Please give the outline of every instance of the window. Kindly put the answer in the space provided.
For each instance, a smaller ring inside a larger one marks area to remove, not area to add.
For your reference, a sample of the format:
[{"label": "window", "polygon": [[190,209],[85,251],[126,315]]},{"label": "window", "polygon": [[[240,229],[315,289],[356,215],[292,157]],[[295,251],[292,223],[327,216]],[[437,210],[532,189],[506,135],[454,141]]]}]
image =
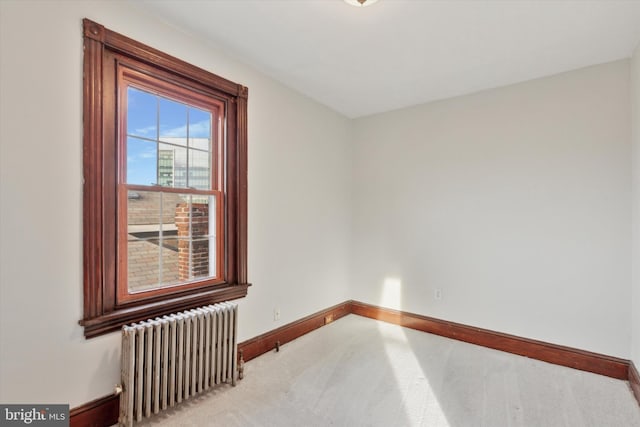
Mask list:
[{"label": "window", "polygon": [[96,23],[84,19],[84,244],[84,317],[80,322],[89,337],[115,330],[125,324],[201,305],[245,296],[249,285],[246,278],[247,122],[247,89],[243,87],[113,32]]},{"label": "window", "polygon": [[219,175],[225,170],[220,147],[223,135],[224,104],[214,97],[204,95],[135,71],[125,63],[118,63],[117,68],[119,131],[117,141],[119,182],[117,204],[118,232],[117,264],[120,268],[117,280],[116,303],[140,300],[149,296],[168,294],[180,289],[198,287],[205,283],[222,283],[224,270],[222,259],[224,252],[221,208],[223,191]]}]

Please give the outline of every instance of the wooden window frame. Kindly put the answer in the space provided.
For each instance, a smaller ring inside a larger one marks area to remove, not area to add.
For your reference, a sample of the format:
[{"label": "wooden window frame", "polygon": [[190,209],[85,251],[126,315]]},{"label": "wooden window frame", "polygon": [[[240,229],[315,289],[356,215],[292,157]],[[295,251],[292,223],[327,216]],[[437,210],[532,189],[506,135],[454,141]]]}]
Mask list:
[{"label": "wooden window frame", "polygon": [[[249,286],[247,278],[247,88],[192,65],[112,31],[97,23],[83,19],[84,47],[83,112],[83,274],[84,314],[79,323],[84,327],[84,335],[88,338],[117,330],[123,325],[207,304],[245,297]],[[139,72],[217,99],[224,105],[225,123],[225,136],[219,149],[223,155],[224,169],[215,177],[222,194],[219,206],[222,220],[220,233],[224,240],[224,250],[220,257],[221,276],[196,286],[176,287],[169,291],[148,294],[142,299],[126,299],[118,298],[118,209],[118,154],[118,113],[118,64],[123,64]]]}]

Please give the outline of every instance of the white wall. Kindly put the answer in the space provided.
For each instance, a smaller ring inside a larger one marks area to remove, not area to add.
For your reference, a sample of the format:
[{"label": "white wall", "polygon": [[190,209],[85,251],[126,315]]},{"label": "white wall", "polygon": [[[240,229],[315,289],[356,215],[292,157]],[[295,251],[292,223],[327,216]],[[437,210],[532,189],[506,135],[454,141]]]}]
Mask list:
[{"label": "white wall", "polygon": [[[354,186],[352,295],[355,299],[457,322],[626,358],[630,350],[630,180],[629,61],[619,61],[519,84],[356,120],[354,126]],[[434,289],[442,289],[442,300],[434,299]]]},{"label": "white wall", "polygon": [[631,89],[632,113],[631,117],[633,154],[632,158],[633,180],[633,194],[632,198],[633,208],[633,238],[632,261],[632,340],[631,358],[636,366],[640,370],[640,43],[635,50],[631,62]]},{"label": "white wall", "polygon": [[[119,334],[111,334],[86,341],[77,322],[82,316],[82,166],[81,19],[85,17],[249,87],[249,279],[255,284],[241,303],[240,339],[248,338],[350,298],[622,357],[630,357],[630,175],[629,66],[625,60],[516,85],[358,120],[353,123],[282,86],[124,2],[0,1],[0,402],[61,402],[75,406],[110,393],[119,376]],[[635,278],[634,359],[640,367],[640,282]],[[281,308],[282,320],[273,323],[273,308]],[[432,290],[443,289],[443,299],[435,302]],[[632,73],[638,82],[638,49]],[[633,123],[638,130],[638,108]],[[638,83],[633,96],[638,104]],[[351,288],[348,271],[352,259]]]},{"label": "white wall", "polygon": [[[0,402],[68,403],[73,407],[110,393],[119,378],[119,333],[115,333],[85,341],[77,322],[82,316],[82,22],[85,17],[152,46],[249,87],[249,279],[255,284],[241,303],[240,339],[248,338],[347,299],[349,219],[349,155],[350,121],[219,53],[215,49],[149,16],[127,2],[61,1],[0,1]],[[273,323],[273,307],[281,307],[281,321]]]}]

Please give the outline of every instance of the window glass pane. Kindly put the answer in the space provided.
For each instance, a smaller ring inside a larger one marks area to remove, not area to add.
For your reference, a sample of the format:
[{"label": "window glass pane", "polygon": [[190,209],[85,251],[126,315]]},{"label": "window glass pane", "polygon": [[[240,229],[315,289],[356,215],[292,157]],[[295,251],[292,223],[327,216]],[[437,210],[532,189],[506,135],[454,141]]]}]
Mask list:
[{"label": "window glass pane", "polygon": [[127,137],[127,171],[126,175],[128,184],[148,185],[153,185],[158,182],[157,175],[157,144],[153,141],[149,141],[133,137]]},{"label": "window glass pane", "polygon": [[207,277],[215,275],[215,272],[210,272],[210,261],[209,257],[210,251],[209,238],[193,238],[191,244],[191,249],[192,253],[191,258],[191,277],[194,279]]},{"label": "window glass pane", "polygon": [[211,132],[211,112],[201,110],[196,108],[190,107],[189,110],[189,147],[208,151],[210,150]]},{"label": "window glass pane", "polygon": [[160,261],[162,268],[161,281],[158,287],[175,284],[180,282],[179,277],[178,242],[176,235],[176,231],[170,232],[163,232],[163,244],[160,254],[161,258]]},{"label": "window glass pane", "polygon": [[161,193],[148,191],[128,191],[127,196],[127,211],[128,233],[133,233],[143,231],[149,231],[149,227],[157,229],[157,225],[160,221],[161,217]]},{"label": "window glass pane", "polygon": [[185,203],[177,209],[176,221],[178,238],[179,280],[184,281],[207,277],[216,276],[215,253],[216,248],[215,241],[216,220],[215,215],[215,199],[211,196],[192,195],[190,204]]},{"label": "window glass pane", "polygon": [[178,264],[179,281],[187,281],[191,279],[191,270],[190,266],[191,262],[191,242],[192,220],[192,195],[187,195],[183,203],[176,207],[176,221],[178,244]]},{"label": "window glass pane", "polygon": [[189,152],[189,177],[188,186],[192,188],[204,190],[210,190],[211,186],[210,165],[211,165],[209,152],[190,149]]},{"label": "window glass pane", "polygon": [[157,139],[157,98],[155,95],[129,86],[127,89],[127,131],[128,135],[133,135],[153,139]]},{"label": "window glass pane", "polygon": [[159,247],[154,242],[147,239],[133,237],[129,235],[127,251],[128,251],[128,268],[127,272],[129,292],[135,292],[152,289],[156,287],[160,279],[158,259],[158,255]]},{"label": "window glass pane", "polygon": [[179,256],[180,248],[183,244],[179,234],[189,227],[189,221],[188,214],[191,201],[191,196],[187,194],[163,193],[163,224],[161,236],[163,249],[161,253],[162,275],[160,286],[170,285],[181,282],[180,273],[180,260]]},{"label": "window glass pane", "polygon": [[176,221],[178,209],[186,203],[190,203],[190,195],[186,194],[168,193],[162,193],[163,227],[164,231],[170,230],[177,231]]},{"label": "window glass pane", "polygon": [[195,148],[206,151],[210,151],[210,139],[208,138],[195,138],[189,137],[190,142],[190,146],[191,148]]},{"label": "window glass pane", "polygon": [[159,184],[165,186],[177,188],[187,188],[187,148],[161,143],[159,145],[159,157],[158,164]]},{"label": "window glass pane", "polygon": [[159,102],[159,116],[160,140],[174,144],[186,146],[187,138],[187,105],[160,97]]},{"label": "window glass pane", "polygon": [[160,275],[158,259],[160,251],[159,230],[161,229],[162,207],[161,193],[155,192],[129,191],[127,199],[127,215],[128,229],[127,244],[128,266],[127,271],[129,291],[139,291],[156,287],[160,280]]}]

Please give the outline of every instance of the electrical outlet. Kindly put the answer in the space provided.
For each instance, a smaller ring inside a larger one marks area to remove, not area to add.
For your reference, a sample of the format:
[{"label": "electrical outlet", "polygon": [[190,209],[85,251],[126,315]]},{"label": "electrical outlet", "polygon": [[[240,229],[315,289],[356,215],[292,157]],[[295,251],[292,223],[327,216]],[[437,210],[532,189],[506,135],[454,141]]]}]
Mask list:
[{"label": "electrical outlet", "polygon": [[279,307],[275,307],[277,308],[274,308],[273,317],[274,317],[274,321],[276,321],[280,320],[280,311]]},{"label": "electrical outlet", "polygon": [[437,300],[442,300],[443,296],[442,293],[442,289],[438,288],[437,287],[434,291],[434,299]]}]

